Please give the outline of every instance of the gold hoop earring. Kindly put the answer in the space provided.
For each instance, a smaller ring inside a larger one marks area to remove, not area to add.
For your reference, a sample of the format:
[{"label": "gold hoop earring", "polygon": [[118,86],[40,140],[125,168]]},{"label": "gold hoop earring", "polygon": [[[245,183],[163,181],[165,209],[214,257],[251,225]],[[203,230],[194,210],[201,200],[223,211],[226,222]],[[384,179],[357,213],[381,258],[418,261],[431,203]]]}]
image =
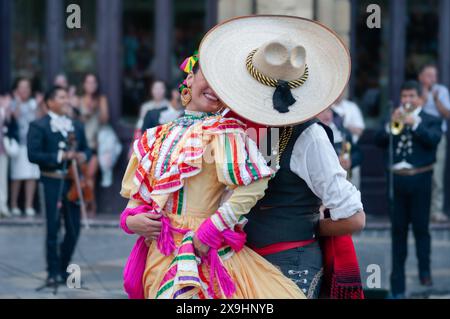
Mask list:
[{"label": "gold hoop earring", "polygon": [[184,87],[181,93],[181,102],[184,107],[185,107],[189,104],[192,99],[192,92],[190,88],[188,87]]}]

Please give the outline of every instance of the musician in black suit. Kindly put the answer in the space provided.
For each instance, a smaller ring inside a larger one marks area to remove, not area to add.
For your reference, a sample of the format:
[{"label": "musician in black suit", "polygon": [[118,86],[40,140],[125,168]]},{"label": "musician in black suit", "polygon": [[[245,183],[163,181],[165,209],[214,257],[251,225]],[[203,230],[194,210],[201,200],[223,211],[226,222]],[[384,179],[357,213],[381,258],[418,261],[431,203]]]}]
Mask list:
[{"label": "musician in black suit", "polygon": [[[65,89],[58,87],[53,87],[45,94],[45,102],[48,108],[48,115],[31,123],[28,134],[28,157],[31,162],[39,165],[41,172],[40,180],[44,189],[46,220],[47,229],[46,246],[47,268],[48,274],[47,285],[54,285],[67,279],[68,274],[66,270],[73,254],[80,230],[80,208],[78,204],[67,200],[67,193],[70,187],[70,181],[67,173],[69,166],[73,159],[80,163],[87,161],[91,153],[88,147],[82,124],[72,120],[66,116],[69,103],[68,95]],[[63,241],[58,248],[58,233],[62,216],[64,220],[65,234]]]},{"label": "musician in black suit", "polygon": [[[432,285],[430,264],[431,240],[429,229],[431,190],[433,168],[436,158],[436,149],[441,137],[441,119],[428,114],[422,110],[421,89],[420,85],[414,81],[408,81],[402,86],[401,95],[401,106],[394,111],[390,119],[376,135],[376,143],[387,150],[389,146],[389,133],[393,132],[392,142],[393,160],[390,168],[393,172],[393,184],[394,198],[393,209],[391,213],[392,233],[392,257],[391,294],[393,298],[404,298],[405,292],[405,263],[407,256],[407,249],[408,227],[411,222],[415,240],[419,271],[419,277],[422,285],[428,286]],[[395,126],[391,123],[402,123],[404,129],[395,131]]]}]

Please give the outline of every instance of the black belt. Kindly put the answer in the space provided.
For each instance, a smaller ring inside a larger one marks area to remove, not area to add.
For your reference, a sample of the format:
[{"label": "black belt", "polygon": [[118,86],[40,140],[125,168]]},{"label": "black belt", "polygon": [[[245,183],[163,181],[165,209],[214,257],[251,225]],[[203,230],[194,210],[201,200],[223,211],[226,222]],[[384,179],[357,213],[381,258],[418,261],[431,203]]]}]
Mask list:
[{"label": "black belt", "polygon": [[69,179],[68,175],[66,172],[57,170],[59,171],[41,171],[41,175],[48,178],[61,179]]}]

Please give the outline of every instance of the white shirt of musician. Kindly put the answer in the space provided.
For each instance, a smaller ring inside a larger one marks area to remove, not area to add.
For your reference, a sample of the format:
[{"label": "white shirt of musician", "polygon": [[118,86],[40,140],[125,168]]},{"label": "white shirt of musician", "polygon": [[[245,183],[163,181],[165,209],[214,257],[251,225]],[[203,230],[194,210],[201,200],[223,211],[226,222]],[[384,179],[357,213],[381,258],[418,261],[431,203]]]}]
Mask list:
[{"label": "white shirt of musician", "polygon": [[[52,132],[57,132],[61,133],[64,137],[65,138],[67,138],[69,133],[73,131],[74,131],[73,123],[71,119],[64,115],[59,115],[49,110],[48,115],[49,115],[51,119],[50,121],[50,125]],[[64,142],[60,142],[60,143],[64,143],[64,145],[59,145],[60,149],[58,152],[57,157],[57,162],[60,163],[62,162],[62,158],[64,153],[65,144]]]},{"label": "white shirt of musician", "polygon": [[361,194],[353,184],[347,180],[347,173],[340,164],[337,154],[326,133],[323,127],[316,123],[314,123],[303,132],[298,138],[294,146],[290,162],[290,169],[297,175],[305,181],[313,193],[322,200],[323,205],[330,210],[330,216],[332,220],[338,220],[348,218],[362,210]]},{"label": "white shirt of musician", "polygon": [[[419,115],[422,110],[422,107],[418,107],[410,114],[414,117],[415,121],[414,125],[410,128],[414,131],[417,129],[420,124],[422,120],[420,116]],[[393,170],[411,169],[414,168],[412,164],[409,163],[405,160],[395,163],[392,167]],[[385,129],[388,134],[390,134],[390,123],[389,121],[386,125]],[[404,112],[404,109],[402,105],[401,107]]]}]

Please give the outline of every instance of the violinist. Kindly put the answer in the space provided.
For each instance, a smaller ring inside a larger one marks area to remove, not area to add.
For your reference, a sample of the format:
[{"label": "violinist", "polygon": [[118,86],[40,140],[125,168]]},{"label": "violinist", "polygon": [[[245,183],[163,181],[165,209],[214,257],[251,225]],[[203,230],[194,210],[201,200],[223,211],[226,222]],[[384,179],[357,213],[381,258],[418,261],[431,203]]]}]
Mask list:
[{"label": "violinist", "polygon": [[[73,182],[70,178],[69,169],[74,161],[79,164],[85,163],[90,157],[91,153],[88,147],[82,124],[69,118],[66,114],[69,106],[68,92],[62,87],[52,87],[45,95],[45,103],[48,109],[48,114],[42,118],[31,123],[27,139],[29,160],[33,163],[39,165],[41,172],[40,182],[43,186],[45,203],[45,214],[47,230],[46,239],[46,253],[48,277],[46,282],[47,286],[55,286],[66,281],[68,276],[67,269],[74,251],[80,230],[80,201],[70,201],[67,195],[72,186]],[[61,216],[64,220],[65,234],[62,242],[59,246],[58,235],[61,222]]]}]

